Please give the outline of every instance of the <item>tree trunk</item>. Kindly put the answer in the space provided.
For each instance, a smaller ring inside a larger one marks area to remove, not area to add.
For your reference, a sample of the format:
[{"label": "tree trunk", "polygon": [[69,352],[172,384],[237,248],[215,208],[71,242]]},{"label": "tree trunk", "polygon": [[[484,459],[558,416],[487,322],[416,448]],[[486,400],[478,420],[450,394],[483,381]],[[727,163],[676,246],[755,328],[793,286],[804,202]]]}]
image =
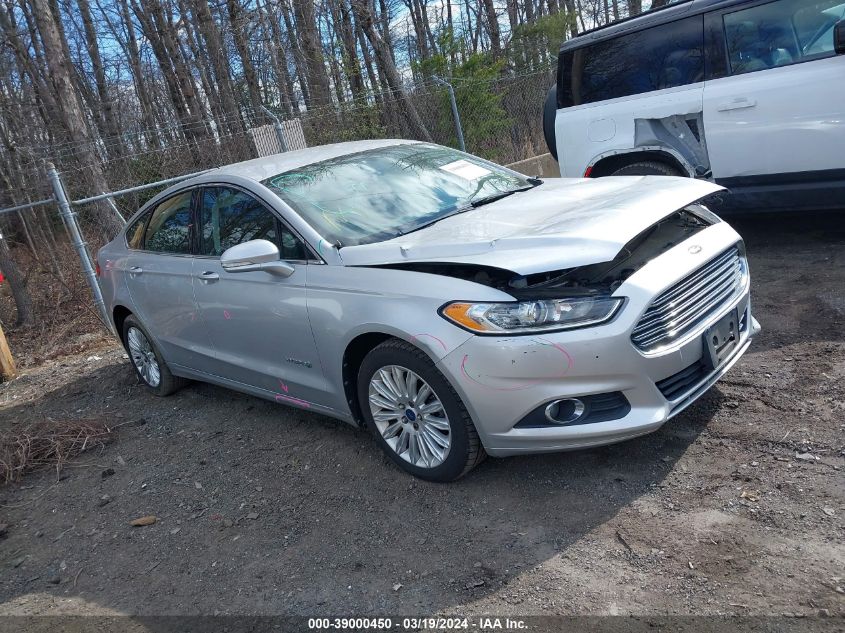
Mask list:
[{"label": "tree trunk", "polygon": [[287,4],[287,0],[279,0],[283,19],[285,23],[285,27],[292,47],[298,81],[305,105],[310,108],[312,105],[312,101],[307,76],[308,75],[307,66],[297,34],[293,24],[293,20],[290,8]]},{"label": "tree trunk", "polygon": [[356,37],[359,44],[372,91],[377,104],[381,103],[380,86],[380,80],[374,67],[373,61],[370,52],[370,48],[367,42],[363,31],[360,27],[360,22],[356,19],[355,23]]},{"label": "tree trunk", "polygon": [[232,135],[243,135],[245,130],[239,114],[239,110],[231,81],[231,77],[220,32],[211,14],[208,3],[204,0],[192,0],[192,10],[198,29],[202,36],[216,82],[222,105],[224,120],[220,122],[221,129],[226,130]]},{"label": "tree trunk", "polygon": [[374,19],[369,0],[352,0],[352,6],[357,20],[360,24],[363,31],[373,48],[379,68],[386,79],[394,98],[401,99],[406,110],[407,119],[412,131],[420,140],[431,141],[431,137],[411,99],[407,97],[403,87],[401,77],[394,63],[389,49],[374,24]]},{"label": "tree trunk", "polygon": [[91,60],[103,123],[105,133],[109,140],[106,147],[110,154],[118,156],[122,153],[122,143],[120,139],[120,130],[115,117],[113,104],[108,89],[104,67],[100,53],[97,33],[94,25],[88,0],[76,0],[78,5],[83,23],[87,50]]},{"label": "tree trunk", "polygon": [[[574,0],[564,0],[564,6],[566,13],[566,17],[569,24],[570,37],[575,37],[578,33],[577,18],[575,4]],[[631,1],[640,1],[638,0],[629,0],[629,6]]]},{"label": "tree trunk", "polygon": [[511,31],[519,25],[519,17],[517,5],[517,0],[506,0],[506,7]]},{"label": "tree trunk", "polygon": [[483,0],[484,9],[487,20],[487,28],[490,40],[491,49],[491,53],[494,59],[498,59],[501,55],[501,50],[500,31],[498,19],[495,6],[493,0]]},{"label": "tree trunk", "polygon": [[315,17],[315,9],[313,0],[292,0],[293,11],[296,24],[296,33],[302,49],[306,70],[306,77],[312,103],[317,106],[331,105],[330,88],[323,55],[321,40]]},{"label": "tree trunk", "polygon": [[126,31],[126,38],[125,43],[117,36],[118,31],[113,25],[111,29],[115,39],[121,41],[123,47],[126,54],[133,81],[135,95],[138,99],[141,112],[141,118],[144,129],[145,141],[154,147],[160,147],[160,138],[155,126],[154,108],[148,91],[146,77],[142,70],[140,51],[135,30],[135,26],[131,19],[127,0],[118,0],[118,9]]},{"label": "tree trunk", "polygon": [[289,116],[299,109],[293,84],[288,68],[287,56],[282,45],[283,40],[279,23],[279,16],[271,8],[269,1],[265,0],[260,11],[261,17],[268,35],[267,47],[270,53],[281,103],[285,113]]},{"label": "tree trunk", "polygon": [[238,54],[240,58],[254,114],[259,120],[263,120],[267,117],[260,108],[263,104],[256,72],[249,53],[248,39],[246,31],[248,21],[239,0],[227,0],[228,11],[233,37]]},{"label": "tree trunk", "polygon": [[24,279],[13,259],[8,244],[0,231],[0,267],[9,285],[17,311],[17,319],[15,325],[19,327],[27,327],[32,324],[32,302]]},{"label": "tree trunk", "polygon": [[[69,140],[75,144],[75,152],[80,163],[90,175],[93,191],[97,193],[110,190],[86,126],[84,115],[71,78],[71,62],[65,55],[56,21],[57,17],[52,13],[47,0],[31,0],[35,20],[41,39],[52,86],[55,94],[61,98],[62,102],[63,123]],[[110,239],[123,227],[105,205],[98,204],[94,206],[103,237]]]},{"label": "tree trunk", "polygon": [[358,99],[364,98],[365,89],[360,61],[358,57],[351,9],[348,0],[338,0],[339,10],[339,22],[340,38],[343,45],[346,69],[353,96]]}]

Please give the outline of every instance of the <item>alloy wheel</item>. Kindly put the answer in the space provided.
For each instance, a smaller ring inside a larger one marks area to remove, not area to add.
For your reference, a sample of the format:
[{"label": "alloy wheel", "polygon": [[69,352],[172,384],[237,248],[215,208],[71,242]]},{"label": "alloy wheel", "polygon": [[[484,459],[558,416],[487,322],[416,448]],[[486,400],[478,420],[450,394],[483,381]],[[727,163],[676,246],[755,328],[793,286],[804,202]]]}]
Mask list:
[{"label": "alloy wheel", "polygon": [[415,466],[423,468],[433,468],[442,464],[448,455],[451,444],[451,427],[444,405],[428,383],[410,369],[395,364],[381,367],[370,379],[368,395],[370,410],[377,429],[389,447],[404,460]]},{"label": "alloy wheel", "polygon": [[143,379],[149,386],[154,388],[158,386],[161,380],[161,372],[155,354],[149,341],[143,332],[139,329],[135,327],[130,327],[127,332],[127,340],[131,359],[134,365]]}]

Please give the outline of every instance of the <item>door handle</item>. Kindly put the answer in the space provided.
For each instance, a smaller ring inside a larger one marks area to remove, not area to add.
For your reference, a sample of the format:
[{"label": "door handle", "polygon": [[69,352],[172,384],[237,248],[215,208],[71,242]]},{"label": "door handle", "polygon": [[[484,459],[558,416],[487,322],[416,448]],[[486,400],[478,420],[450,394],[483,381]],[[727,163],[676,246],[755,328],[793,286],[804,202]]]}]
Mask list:
[{"label": "door handle", "polygon": [[721,112],[734,110],[755,107],[756,105],[756,100],[743,97],[739,97],[727,102],[720,103],[717,107],[717,111]]},{"label": "door handle", "polygon": [[219,274],[211,271],[205,271],[198,276],[201,280],[206,281],[215,281],[219,279]]},{"label": "door handle", "polygon": [[129,268],[129,270],[130,274],[134,275],[138,275],[142,273],[143,273],[143,269],[141,267],[137,266],[133,266]]}]

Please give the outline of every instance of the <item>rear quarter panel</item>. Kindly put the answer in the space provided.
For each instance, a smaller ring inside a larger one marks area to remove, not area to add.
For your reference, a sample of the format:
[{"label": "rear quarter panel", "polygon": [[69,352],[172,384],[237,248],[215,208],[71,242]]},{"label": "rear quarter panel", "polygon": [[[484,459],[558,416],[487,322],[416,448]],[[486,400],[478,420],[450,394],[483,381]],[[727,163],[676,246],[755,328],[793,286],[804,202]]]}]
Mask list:
[{"label": "rear quarter panel", "polygon": [[[128,252],[125,246],[122,232],[111,242],[101,248],[97,255],[97,259],[100,269],[100,274],[98,281],[108,313],[112,319],[115,307],[121,305],[134,312],[134,307],[132,303],[124,273],[126,268],[126,260]],[[118,337],[122,337],[122,332],[117,332]]]}]

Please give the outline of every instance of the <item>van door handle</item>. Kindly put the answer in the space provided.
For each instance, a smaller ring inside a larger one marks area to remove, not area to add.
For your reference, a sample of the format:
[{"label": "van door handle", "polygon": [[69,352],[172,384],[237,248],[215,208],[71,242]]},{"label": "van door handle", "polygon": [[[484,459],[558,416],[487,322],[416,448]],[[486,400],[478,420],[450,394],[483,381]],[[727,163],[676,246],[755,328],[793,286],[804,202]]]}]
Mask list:
[{"label": "van door handle", "polygon": [[754,107],[756,106],[756,100],[743,97],[739,97],[727,102],[720,103],[717,107],[717,111],[721,112]]},{"label": "van door handle", "polygon": [[133,266],[129,268],[129,270],[130,274],[134,275],[138,275],[142,273],[143,273],[143,269],[141,267],[137,266]]},{"label": "van door handle", "polygon": [[201,280],[209,282],[219,280],[219,274],[211,271],[205,271],[198,276]]}]

